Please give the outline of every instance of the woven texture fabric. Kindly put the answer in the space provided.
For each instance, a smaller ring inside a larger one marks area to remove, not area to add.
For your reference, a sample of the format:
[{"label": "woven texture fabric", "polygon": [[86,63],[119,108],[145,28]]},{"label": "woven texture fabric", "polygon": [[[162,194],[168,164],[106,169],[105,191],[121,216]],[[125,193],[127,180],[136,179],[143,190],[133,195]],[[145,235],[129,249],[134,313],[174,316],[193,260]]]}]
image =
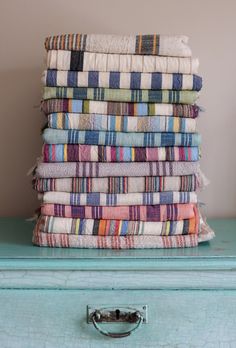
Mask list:
[{"label": "woven texture fabric", "polygon": [[93,162],[128,162],[161,161],[195,161],[199,160],[199,147],[155,147],[151,148],[145,147],[114,147],[106,146],[86,145],[48,144],[44,144],[42,149],[43,159],[44,162],[86,162],[90,161]]},{"label": "woven texture fabric", "polygon": [[101,87],[105,88],[136,89],[148,89],[159,90],[163,89],[172,90],[194,90],[199,91],[202,86],[202,78],[196,75],[175,73],[169,74],[155,72],[151,73],[143,73],[137,72],[123,73],[118,71],[112,72],[89,71],[85,72],[54,70],[48,70],[44,71],[42,78],[43,85],[51,87],[85,87],[96,88]]},{"label": "woven texture fabric", "polygon": [[187,175],[185,176],[158,176],[136,177],[119,177],[96,178],[87,177],[55,178],[35,178],[33,181],[33,185],[34,189],[40,192],[55,191],[81,193],[90,193],[94,192],[109,193],[121,193],[144,192],[154,192],[177,191],[182,191],[191,192],[203,188],[203,183],[201,179],[198,175]]},{"label": "woven texture fabric", "polygon": [[86,236],[66,234],[42,233],[39,229],[39,224],[36,224],[33,235],[33,243],[40,246],[72,248],[87,248],[110,249],[143,249],[150,248],[148,249],[157,248],[177,248],[194,247],[198,245],[198,243],[211,240],[215,235],[211,228],[204,222],[200,221],[199,234],[180,235],[172,236],[153,236],[145,235],[137,236],[133,235],[123,236]]},{"label": "woven texture fabric", "polygon": [[[34,245],[49,247],[76,248],[103,249],[152,249],[180,248],[195,247],[198,245],[199,237],[197,234],[170,236],[150,236],[152,235],[140,236],[130,235],[125,237],[123,236],[97,236],[64,234],[58,233],[59,234],[51,233],[43,233],[39,231],[37,225],[36,226],[33,233],[33,237],[32,241]],[[205,234],[206,241],[214,238],[210,235]]]},{"label": "woven texture fabric", "polygon": [[47,55],[47,60],[46,65],[47,69],[53,69],[65,71],[88,71],[111,72],[125,72],[123,73],[136,72],[150,73],[154,72],[169,73],[194,74],[197,74],[199,65],[198,59],[189,57],[188,58],[170,57],[159,57],[135,55],[111,54],[95,53],[76,51],[50,50]]},{"label": "woven texture fabric", "polygon": [[83,162],[54,163],[39,163],[35,171],[36,177],[53,178],[57,178],[62,177],[66,178],[77,177],[107,177],[116,176],[120,177],[122,172],[122,176],[132,176],[130,177],[139,176],[178,176],[196,174],[199,172],[199,162],[163,162],[159,161],[157,162],[112,163],[112,165],[109,163]]},{"label": "woven texture fabric", "polygon": [[51,128],[68,130],[66,129],[89,130],[109,131],[124,132],[176,132],[185,133],[189,132],[191,133],[196,131],[196,121],[195,119],[179,117],[159,116],[134,117],[130,116],[121,116],[90,114],[68,113],[53,113],[48,115],[48,127]]},{"label": "woven texture fabric", "polygon": [[124,116],[152,116],[156,115],[180,117],[196,118],[199,113],[199,108],[197,105],[181,104],[171,104],[149,103],[143,103],[109,102],[87,100],[65,99],[56,99],[52,99],[44,100],[41,105],[42,110],[45,114],[49,114],[57,112],[66,112],[73,113],[94,114],[113,115]]},{"label": "woven texture fabric", "polygon": [[44,87],[43,92],[43,99],[45,100],[55,98],[63,98],[83,100],[105,101],[126,102],[135,102],[144,103],[148,102],[153,103],[167,103],[174,104],[178,103],[185,104],[192,104],[197,101],[198,96],[198,92],[194,91],[186,91],[158,90],[140,90],[118,89],[98,88],[74,87],[76,88],[64,87]]},{"label": "woven texture fabric", "polygon": [[186,57],[191,57],[191,50],[188,44],[188,37],[183,35],[179,36],[166,36],[157,34],[139,35],[120,35],[86,34],[63,34],[65,35],[50,36],[45,39],[45,46],[46,50],[73,50],[93,52],[110,53],[132,54],[151,55],[175,56]]},{"label": "woven texture fabric", "polygon": [[193,204],[180,204],[158,205],[152,205],[144,206],[140,205],[111,207],[112,206],[79,206],[56,204],[45,204],[41,206],[41,215],[79,219],[96,219],[113,220],[111,219],[120,220],[143,221],[169,221],[189,219],[193,218],[195,216],[195,212],[196,206]]},{"label": "woven texture fabric", "polygon": [[49,216],[40,216],[38,220],[39,228],[40,232],[49,233],[58,233],[69,234],[84,235],[113,236],[140,235],[181,235],[197,233],[198,231],[198,218],[194,217],[186,220],[157,222],[147,221],[110,220],[106,220],[100,219],[101,220],[89,219],[79,219],[65,218]]},{"label": "woven texture fabric", "polygon": [[172,192],[137,193],[117,194],[91,193],[77,193],[55,192],[47,192],[42,195],[42,199],[43,203],[51,203],[69,205],[107,206],[147,205],[165,204],[188,203],[197,203],[197,197],[196,192]]},{"label": "woven texture fabric", "polygon": [[65,130],[60,130],[48,128],[43,131],[43,139],[46,144],[75,144],[98,145],[138,147],[179,146],[196,146],[200,145],[201,139],[199,133],[171,133],[167,132],[159,133],[155,132],[149,133],[143,133],[129,132],[129,135],[125,132],[116,132],[94,131]]}]

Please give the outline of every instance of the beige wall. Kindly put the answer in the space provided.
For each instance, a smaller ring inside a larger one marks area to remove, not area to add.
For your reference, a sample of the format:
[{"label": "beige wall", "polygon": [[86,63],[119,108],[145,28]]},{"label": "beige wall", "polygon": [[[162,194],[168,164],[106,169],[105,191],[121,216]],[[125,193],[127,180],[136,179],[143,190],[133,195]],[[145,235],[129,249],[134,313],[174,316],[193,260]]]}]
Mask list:
[{"label": "beige wall", "polygon": [[201,195],[202,199],[207,205],[206,212],[209,217],[236,216],[236,180],[235,176],[236,166],[236,56],[236,1],[224,0],[204,0],[200,1],[186,0],[115,0],[37,0],[0,0],[0,81],[1,145],[0,216],[29,216],[37,206],[36,193],[31,190],[30,177],[26,178],[26,173],[40,153],[41,142],[40,135],[40,128],[44,119],[37,106],[40,102],[41,87],[40,82],[44,52],[44,37],[51,34],[75,32],[92,33],[149,33],[158,32],[162,34],[185,34],[189,36],[194,55],[200,58],[200,72],[204,78],[204,87],[200,101],[207,111],[199,118],[199,129],[203,135],[202,158],[202,168],[211,181],[211,185]]}]

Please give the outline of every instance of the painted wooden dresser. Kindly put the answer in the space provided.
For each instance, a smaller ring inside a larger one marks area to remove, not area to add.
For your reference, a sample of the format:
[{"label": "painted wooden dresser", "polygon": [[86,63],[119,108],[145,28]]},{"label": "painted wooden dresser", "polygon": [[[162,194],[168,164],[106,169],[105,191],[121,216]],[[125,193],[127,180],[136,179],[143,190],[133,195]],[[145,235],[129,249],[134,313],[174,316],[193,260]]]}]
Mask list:
[{"label": "painted wooden dresser", "polygon": [[5,218],[0,221],[0,348],[7,348],[68,348],[153,347],[188,348],[193,347],[216,348],[236,348],[236,220],[211,220],[210,225],[215,229],[217,237],[210,243],[203,244],[197,248],[180,250],[138,250],[132,251],[53,249],[36,247],[31,245],[32,224],[19,219],[9,219]]}]

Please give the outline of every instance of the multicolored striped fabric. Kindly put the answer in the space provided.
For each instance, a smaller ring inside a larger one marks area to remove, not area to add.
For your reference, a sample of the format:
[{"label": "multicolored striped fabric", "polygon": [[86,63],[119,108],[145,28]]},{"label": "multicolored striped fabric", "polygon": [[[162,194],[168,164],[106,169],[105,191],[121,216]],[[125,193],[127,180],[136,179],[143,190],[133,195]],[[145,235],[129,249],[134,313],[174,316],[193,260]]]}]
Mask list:
[{"label": "multicolored striped fabric", "polygon": [[182,191],[191,192],[203,188],[203,183],[201,179],[198,175],[188,175],[184,176],[157,176],[135,177],[115,177],[99,178],[83,177],[79,178],[75,177],[69,178],[35,178],[33,181],[33,188],[39,192],[56,191],[63,192],[86,193],[98,192],[103,193],[117,193],[148,192]]},{"label": "multicolored striped fabric", "polygon": [[117,194],[91,193],[77,193],[55,192],[47,192],[42,195],[43,203],[51,203],[67,205],[107,206],[147,205],[165,204],[186,203],[197,203],[197,197],[196,192],[172,192],[137,193]]},{"label": "multicolored striped fabric", "polygon": [[96,162],[133,162],[156,161],[195,161],[199,160],[200,155],[198,147],[155,147],[151,148],[145,147],[117,147],[89,145],[84,145],[50,144],[44,144],[42,149],[43,159],[44,162],[89,162],[87,161]]},{"label": "multicolored striped fabric", "polygon": [[196,146],[200,145],[201,139],[199,133],[172,133],[166,132],[158,133],[154,132],[150,133],[143,133],[129,132],[128,134],[125,132],[116,132],[94,131],[65,130],[60,130],[48,128],[43,131],[43,139],[46,144],[75,144],[98,145],[116,146],[139,147],[181,146]]},{"label": "multicolored striped fabric", "polygon": [[175,176],[190,175],[199,173],[199,162],[170,162],[159,161],[155,162],[144,162],[118,163],[114,162],[112,165],[109,163],[85,162],[50,163],[39,163],[35,171],[36,177],[51,178],[57,178],[62,177],[66,178],[79,177],[120,177],[120,175],[125,176],[137,177],[152,176]]},{"label": "multicolored striped fabric", "polygon": [[93,130],[105,131],[128,132],[178,132],[183,133],[185,132],[192,133],[196,131],[196,121],[195,119],[179,117],[159,116],[134,117],[128,116],[88,114],[71,113],[53,113],[48,115],[48,128],[62,129]]},{"label": "multicolored striped fabric", "polygon": [[175,73],[171,74],[161,73],[156,72],[150,73],[130,72],[132,73],[112,72],[91,71],[85,72],[54,70],[47,70],[43,72],[42,81],[43,85],[50,87],[78,87],[101,88],[99,87],[108,88],[133,89],[174,90],[191,90],[200,91],[202,87],[202,78],[196,75]]},{"label": "multicolored striped fabric", "polygon": [[43,216],[41,215],[38,220],[40,232],[47,233],[60,233],[82,235],[115,236],[138,235],[183,235],[197,233],[199,224],[198,217],[185,220],[157,222],[145,221],[108,220],[82,219],[63,218],[50,216]]},{"label": "multicolored striped fabric", "polygon": [[133,235],[123,236],[104,236],[76,235],[56,233],[42,233],[39,229],[39,223],[37,223],[34,230],[33,237],[33,242],[35,245],[51,247],[76,248],[85,248],[108,249],[132,249],[173,248],[178,248],[195,247],[202,242],[211,240],[215,234],[207,224],[203,223],[200,224],[200,232],[196,234],[169,236],[157,236],[143,235],[137,236]]},{"label": "multicolored striped fabric", "polygon": [[[78,235],[57,233],[46,233],[40,232],[37,223],[33,233],[33,238],[32,240],[33,244],[46,247],[75,248],[98,249],[153,249],[162,248],[160,249],[173,248],[181,248],[194,247],[198,246],[199,236],[196,234],[169,236],[154,236],[146,235],[137,236],[133,235],[121,236],[106,236]],[[208,240],[213,237],[206,239]]]},{"label": "multicolored striped fabric", "polygon": [[59,50],[82,51],[108,53],[135,54],[148,55],[155,55],[189,57],[191,56],[191,50],[188,44],[188,37],[183,35],[179,36],[166,36],[157,34],[139,35],[119,35],[85,34],[63,34],[65,35],[50,36],[45,39],[45,46],[46,50]]},{"label": "multicolored striped fabric", "polygon": [[196,205],[190,204],[172,204],[168,205],[128,206],[111,207],[106,206],[100,207],[102,206],[78,206],[55,204],[45,204],[41,206],[41,214],[43,215],[61,217],[71,218],[90,219],[118,220],[147,221],[168,221],[189,219],[194,217],[196,213],[194,209],[197,209]]},{"label": "multicolored striped fabric", "polygon": [[90,88],[80,87],[76,88],[64,87],[43,87],[43,99],[45,100],[55,98],[64,98],[84,100],[125,102],[154,103],[169,103],[174,104],[178,103],[185,104],[193,104],[198,98],[198,92],[194,91],[190,91],[156,90],[139,90],[119,89],[97,88]]},{"label": "multicolored striped fabric", "polygon": [[82,113],[85,114],[96,114],[126,116],[152,116],[156,115],[180,117],[196,118],[198,116],[200,109],[197,105],[181,104],[140,103],[135,103],[109,102],[86,100],[64,99],[50,99],[44,100],[41,104],[41,108],[45,114],[50,114],[56,112]]},{"label": "multicolored striped fabric", "polygon": [[47,69],[78,71],[89,71],[112,72],[126,72],[124,73],[134,72],[153,73],[151,72],[172,73],[193,74],[197,74],[199,65],[198,59],[189,57],[185,58],[179,57],[159,57],[136,55],[110,54],[75,51],[51,50],[47,54],[47,60],[46,65]]}]

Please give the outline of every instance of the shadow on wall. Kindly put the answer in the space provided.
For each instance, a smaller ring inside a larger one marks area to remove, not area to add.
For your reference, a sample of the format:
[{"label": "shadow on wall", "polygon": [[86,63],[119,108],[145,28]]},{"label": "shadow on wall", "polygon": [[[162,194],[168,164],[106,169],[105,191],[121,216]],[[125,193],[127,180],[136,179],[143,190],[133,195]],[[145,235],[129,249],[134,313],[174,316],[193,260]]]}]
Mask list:
[{"label": "shadow on wall", "polygon": [[40,156],[42,143],[40,134],[40,130],[45,121],[44,117],[40,110],[41,90],[40,83],[42,68],[36,68],[32,70],[11,70],[0,72],[0,79],[1,83],[0,90],[0,94],[3,101],[0,112],[1,114],[1,141],[2,145],[0,148],[1,164],[0,197],[0,216],[9,216],[11,215],[28,217],[30,211],[33,215],[35,209],[38,205],[37,194],[32,190],[31,181],[31,177],[25,175],[35,162],[35,159]]}]

